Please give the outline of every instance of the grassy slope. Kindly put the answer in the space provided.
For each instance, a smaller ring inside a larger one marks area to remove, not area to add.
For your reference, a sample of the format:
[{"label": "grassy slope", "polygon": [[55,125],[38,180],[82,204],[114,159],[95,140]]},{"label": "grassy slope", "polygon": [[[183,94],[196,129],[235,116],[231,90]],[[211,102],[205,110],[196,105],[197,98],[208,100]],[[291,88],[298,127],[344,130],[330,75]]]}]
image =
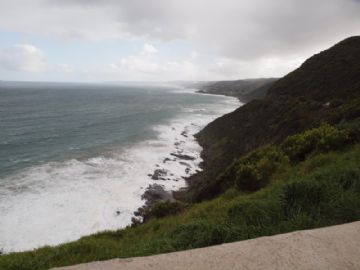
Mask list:
[{"label": "grassy slope", "polygon": [[[255,151],[248,156],[241,158],[226,170],[230,170],[244,161],[247,164],[255,164],[266,177],[266,182],[255,191],[249,192],[245,186],[236,187],[236,183],[220,196],[215,199],[189,206],[179,214],[162,218],[153,218],[147,223],[115,232],[106,232],[86,237],[74,242],[54,247],[46,247],[30,252],[16,253],[0,257],[0,269],[46,269],[56,266],[70,265],[89,261],[110,259],[116,257],[125,257],[140,256],[174,251],[206,246],[303,229],[307,229],[343,223],[360,219],[360,145],[345,143],[333,136],[331,140],[330,147],[320,148],[314,144],[303,161],[291,161],[284,153],[288,153],[287,148],[281,149],[274,146],[269,146]],[[277,160],[272,166],[263,166],[264,156],[269,161]],[[274,151],[279,154],[282,158],[274,158]]]}]

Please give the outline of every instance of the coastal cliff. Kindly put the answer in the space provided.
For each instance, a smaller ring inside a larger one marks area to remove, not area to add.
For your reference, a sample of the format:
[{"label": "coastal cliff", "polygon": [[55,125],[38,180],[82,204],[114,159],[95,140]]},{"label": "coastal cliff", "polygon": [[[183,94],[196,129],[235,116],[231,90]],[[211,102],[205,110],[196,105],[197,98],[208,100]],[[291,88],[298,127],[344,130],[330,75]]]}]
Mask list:
[{"label": "coastal cliff", "polygon": [[332,124],[347,123],[354,120],[360,116],[360,37],[352,37],[341,42],[329,49],[313,56],[303,63],[301,67],[275,82],[269,89],[264,99],[251,101],[235,111],[217,119],[204,128],[197,136],[200,143],[203,147],[204,171],[192,179],[198,179],[193,187],[195,200],[211,197],[213,193],[217,193],[218,187],[212,185],[212,181],[237,157],[243,155],[260,146],[271,143],[279,144],[288,136],[318,126],[324,122]]}]

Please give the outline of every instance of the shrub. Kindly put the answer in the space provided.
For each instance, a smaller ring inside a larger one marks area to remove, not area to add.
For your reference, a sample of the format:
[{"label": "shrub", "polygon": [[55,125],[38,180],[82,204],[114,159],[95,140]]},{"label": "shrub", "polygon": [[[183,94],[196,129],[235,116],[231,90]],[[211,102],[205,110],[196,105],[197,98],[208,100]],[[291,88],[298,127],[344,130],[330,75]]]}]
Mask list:
[{"label": "shrub", "polygon": [[[277,147],[273,145],[267,145],[251,152],[245,156],[235,160],[220,174],[210,180],[201,181],[198,187],[196,187],[196,194],[194,197],[198,200],[209,199],[224,192],[230,188],[235,187],[241,191],[249,192],[254,192],[267,185],[275,172],[281,167],[287,167],[289,161],[287,156]],[[192,197],[195,194],[191,194]]]},{"label": "shrub", "polygon": [[314,134],[315,138],[317,138],[316,145],[316,150],[323,151],[336,150],[344,146],[348,140],[348,132],[344,130],[340,130],[336,128],[329,125],[324,125],[318,129]]},{"label": "shrub", "polygon": [[283,208],[287,217],[293,217],[301,213],[313,214],[315,209],[318,208],[321,201],[324,196],[325,191],[323,186],[316,182],[303,180],[304,181],[294,182],[286,185],[284,189]]},{"label": "shrub", "polygon": [[306,131],[303,133],[294,135],[289,137],[281,144],[281,148],[284,152],[291,160],[296,162],[305,160],[308,155],[314,151],[322,152],[323,151],[336,150],[340,148],[344,145],[349,141],[349,133],[345,130],[340,130],[328,124],[325,124],[317,128]]},{"label": "shrub", "polygon": [[183,210],[185,206],[183,203],[177,202],[172,202],[167,201],[163,202],[157,203],[150,208],[150,209],[145,212],[144,217],[144,221],[146,221],[153,217],[156,218],[161,218],[167,216],[176,214]]},{"label": "shrub", "polygon": [[221,224],[211,224],[203,221],[201,222],[197,222],[180,225],[172,232],[170,236],[173,242],[173,246],[177,249],[182,249],[197,248],[202,247],[219,244],[225,242],[227,238],[229,232],[229,228],[225,225]]},{"label": "shrub", "polygon": [[253,191],[257,190],[262,186],[264,185],[264,182],[260,175],[256,166],[252,164],[240,164],[237,169],[236,172],[235,185],[238,189],[242,190]]},{"label": "shrub", "polygon": [[339,177],[339,183],[343,189],[343,190],[348,191],[350,190],[356,193],[360,194],[360,168],[356,169],[344,169],[343,171],[339,172],[338,179]]},{"label": "shrub", "polygon": [[327,225],[330,222],[345,222],[355,220],[360,217],[360,201],[359,197],[360,191],[360,169],[346,166],[348,161],[344,160],[337,164],[325,165],[312,173],[306,179],[298,179],[294,182],[285,184],[283,190],[283,208],[285,215],[289,218],[293,218],[300,214],[305,214],[320,222],[325,222]]},{"label": "shrub", "polygon": [[233,168],[230,169],[235,171],[234,179],[235,185],[238,189],[246,191],[255,191],[265,186],[269,181],[271,177],[277,170],[282,164],[287,164],[288,160],[284,154],[280,150],[274,146],[268,145],[256,151],[252,152],[248,155],[234,163]]},{"label": "shrub", "polygon": [[226,190],[226,192],[222,195],[222,199],[223,198],[227,200],[230,200],[235,198],[241,195],[241,192],[237,189],[233,187]]},{"label": "shrub", "polygon": [[296,230],[302,230],[314,228],[323,226],[327,223],[323,223],[318,219],[314,219],[314,217],[307,213],[302,212],[295,215],[290,218],[285,219],[283,222],[279,223],[278,228],[278,232],[284,233],[286,232],[290,232]]},{"label": "shrub", "polygon": [[360,217],[360,198],[359,194],[356,194],[352,192],[348,192],[341,194],[336,200],[331,203],[331,209],[333,213],[332,215],[332,219],[336,222],[350,222],[358,220]]},{"label": "shrub", "polygon": [[243,227],[247,227],[251,226],[255,228],[261,229],[268,228],[271,224],[279,219],[281,214],[279,210],[280,205],[274,200],[266,199],[268,200],[247,200],[241,201],[235,204],[229,208],[228,213],[229,220],[234,224],[240,225]]},{"label": "shrub", "polygon": [[359,117],[351,121],[345,121],[339,124],[338,127],[347,131],[349,135],[349,140],[351,143],[355,143],[360,142],[360,119]]}]

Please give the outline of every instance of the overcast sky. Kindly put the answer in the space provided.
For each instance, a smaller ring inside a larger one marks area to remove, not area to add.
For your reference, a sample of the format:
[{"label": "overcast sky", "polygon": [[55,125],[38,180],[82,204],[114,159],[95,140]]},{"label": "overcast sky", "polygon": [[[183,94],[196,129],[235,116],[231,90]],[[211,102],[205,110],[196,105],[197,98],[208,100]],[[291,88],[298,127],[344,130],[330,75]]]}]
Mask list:
[{"label": "overcast sky", "polygon": [[0,80],[82,81],[106,81],[193,80],[215,80],[281,76],[297,67],[307,58],[347,37],[360,34],[360,0],[354,0],[102,0],[0,0]]}]

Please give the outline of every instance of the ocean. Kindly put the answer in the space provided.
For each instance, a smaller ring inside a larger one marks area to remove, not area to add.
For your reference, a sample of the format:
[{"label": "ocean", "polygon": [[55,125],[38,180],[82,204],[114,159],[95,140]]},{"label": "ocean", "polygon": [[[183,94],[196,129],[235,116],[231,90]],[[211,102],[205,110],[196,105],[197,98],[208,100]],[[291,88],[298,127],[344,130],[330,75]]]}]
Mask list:
[{"label": "ocean", "polygon": [[[235,98],[195,93],[195,89],[186,89],[178,86],[161,84],[86,84],[64,83],[0,82],[0,251],[5,252],[27,250],[46,245],[53,245],[75,240],[82,236],[104,230],[111,230],[124,227],[130,224],[135,210],[144,204],[141,196],[149,185],[156,183],[163,186],[167,190],[175,190],[187,185],[184,178],[199,170],[201,147],[197,144],[193,135],[214,119],[237,108],[240,104]],[[167,174],[156,181],[151,177],[158,168]],[[174,158],[178,155],[185,155],[192,158],[185,161]]]}]

